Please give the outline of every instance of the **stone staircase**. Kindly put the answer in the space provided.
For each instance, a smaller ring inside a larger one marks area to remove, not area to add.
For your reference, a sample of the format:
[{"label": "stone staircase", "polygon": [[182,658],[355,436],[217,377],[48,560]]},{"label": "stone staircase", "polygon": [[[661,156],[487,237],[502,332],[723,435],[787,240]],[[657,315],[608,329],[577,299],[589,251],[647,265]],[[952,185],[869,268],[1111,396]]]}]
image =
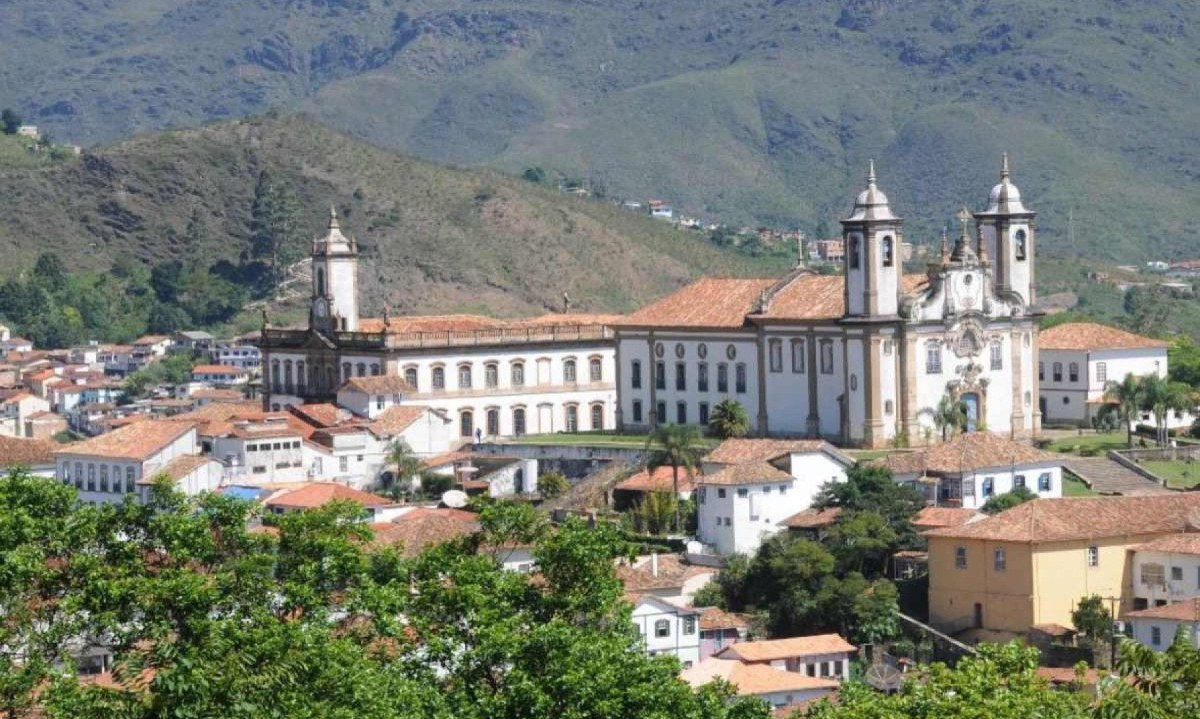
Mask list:
[{"label": "stone staircase", "polygon": [[1090,458],[1082,457],[1072,457],[1063,459],[1063,465],[1066,470],[1084,480],[1095,491],[1102,494],[1136,495],[1163,494],[1171,491],[1151,480],[1110,459],[1101,457]]}]

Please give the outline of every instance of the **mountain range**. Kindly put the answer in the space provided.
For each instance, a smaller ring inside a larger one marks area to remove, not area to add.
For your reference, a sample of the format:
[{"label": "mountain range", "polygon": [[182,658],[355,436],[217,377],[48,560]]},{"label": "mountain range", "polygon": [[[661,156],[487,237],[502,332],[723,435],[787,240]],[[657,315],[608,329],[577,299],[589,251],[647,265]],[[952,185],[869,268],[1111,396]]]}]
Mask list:
[{"label": "mountain range", "polygon": [[62,138],[87,143],[112,141],[139,132],[279,109],[298,109],[354,135],[440,163],[489,166],[516,173],[537,165],[555,176],[584,179],[610,196],[669,199],[687,213],[728,222],[825,229],[846,211],[870,158],[876,158],[882,186],[909,221],[909,240],[930,242],[961,204],[980,206],[997,173],[1001,151],[1011,152],[1016,179],[1039,216],[1043,253],[1125,262],[1193,255],[1200,159],[1200,4],[1183,0],[903,0],[603,0],[155,0],[41,0],[0,5],[0,99]]}]

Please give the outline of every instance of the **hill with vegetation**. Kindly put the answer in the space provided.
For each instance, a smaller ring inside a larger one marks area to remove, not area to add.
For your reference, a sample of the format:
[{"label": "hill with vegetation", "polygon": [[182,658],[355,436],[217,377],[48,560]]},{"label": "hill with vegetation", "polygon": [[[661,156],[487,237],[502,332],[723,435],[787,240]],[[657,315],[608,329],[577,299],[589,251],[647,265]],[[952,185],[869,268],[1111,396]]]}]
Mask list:
[{"label": "hill with vegetation", "polygon": [[[699,233],[494,171],[450,169],[382,150],[299,116],[219,123],[201,128],[144,135],[76,158],[33,160],[0,161],[0,193],[9,209],[0,216],[0,247],[8,280],[0,289],[0,313],[19,329],[58,345],[98,331],[97,338],[125,339],[139,331],[238,323],[257,326],[257,313],[238,314],[255,296],[274,297],[273,262],[278,254],[281,275],[287,263],[307,256],[312,238],[325,232],[331,205],[339,210],[342,228],[358,238],[362,254],[360,277],[367,312],[475,312],[509,317],[561,308],[565,291],[576,310],[627,311],[701,274],[779,273],[788,261],[782,256],[755,258],[715,246]],[[277,322],[302,319],[306,288],[302,282],[294,301],[274,310]],[[66,321],[53,307],[79,310]],[[66,337],[55,333],[67,324],[79,329]]]},{"label": "hill with vegetation", "polygon": [[515,173],[542,166],[551,178],[581,178],[612,196],[669,198],[690,213],[737,223],[791,224],[812,232],[844,213],[871,156],[877,159],[883,187],[909,222],[909,240],[928,242],[961,204],[980,205],[994,180],[1001,151],[1012,152],[1018,182],[1037,211],[1044,252],[1124,262],[1195,255],[1197,179],[1200,160],[1200,56],[1195,52],[1200,5],[1184,0],[1073,2],[1066,0],[751,0],[734,4],[701,0],[520,0],[273,0],[228,4],[212,0],[45,1],[0,7],[0,105],[12,105],[62,138],[105,142],[141,131],[297,107],[342,130],[439,162],[493,166]]}]

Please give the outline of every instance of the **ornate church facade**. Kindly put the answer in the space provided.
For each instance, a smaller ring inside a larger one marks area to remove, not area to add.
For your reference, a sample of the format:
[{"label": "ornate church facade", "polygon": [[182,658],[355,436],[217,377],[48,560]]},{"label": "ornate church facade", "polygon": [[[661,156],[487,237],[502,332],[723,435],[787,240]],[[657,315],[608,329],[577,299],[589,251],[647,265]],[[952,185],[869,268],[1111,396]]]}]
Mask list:
[{"label": "ornate church facade", "polygon": [[1027,209],[1010,177],[1007,158],[983,211],[958,213],[961,226],[953,246],[943,232],[940,256],[922,275],[904,275],[900,255],[904,226],[877,185],[873,162],[865,188],[842,223],[845,252],[842,276],[823,276],[801,265],[781,279],[704,278],[628,316],[617,324],[618,427],[642,429],[665,423],[706,423],[718,402],[731,398],[744,405],[755,434],[821,437],[847,444],[874,447],[906,442],[917,444],[936,438],[938,409],[946,400],[966,409],[968,427],[1019,436],[1037,435],[1041,421],[1038,400],[1036,298],[1034,291],[1035,213]]}]

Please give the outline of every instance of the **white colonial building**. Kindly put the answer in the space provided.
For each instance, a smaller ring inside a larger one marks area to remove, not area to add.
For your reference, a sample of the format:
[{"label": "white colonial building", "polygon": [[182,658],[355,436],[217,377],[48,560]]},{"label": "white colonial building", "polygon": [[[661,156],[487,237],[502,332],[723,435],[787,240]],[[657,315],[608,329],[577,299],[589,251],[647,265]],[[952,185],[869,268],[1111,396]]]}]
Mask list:
[{"label": "white colonial building", "polygon": [[748,439],[734,439],[725,441],[702,461],[703,474],[694,478],[698,515],[697,539],[720,554],[754,553],[765,538],[784,530],[781,522],[811,506],[816,495],[826,483],[846,481],[846,471],[855,461],[824,441]]},{"label": "white colonial building", "polygon": [[[1039,400],[1044,422],[1088,425],[1107,403],[1104,397],[1109,382],[1120,382],[1129,374],[1139,377],[1156,376],[1165,379],[1168,374],[1168,342],[1144,337],[1115,328],[1095,323],[1065,323],[1040,332],[1038,369],[1040,393]],[[1191,426],[1193,413],[1178,411],[1167,414],[1167,427]],[[1153,425],[1154,419],[1148,410],[1134,421]]]},{"label": "white colonial building", "polygon": [[780,279],[702,279],[630,315],[617,325],[619,426],[638,430],[664,423],[705,423],[717,402],[731,398],[744,405],[757,434],[820,437],[855,445],[884,446],[899,435],[917,443],[933,435],[932,411],[947,394],[968,406],[969,425],[1020,436],[1036,435],[1040,427],[1036,373],[1037,339],[1034,285],[1034,213],[1024,207],[1004,161],[1000,183],[993,188],[987,208],[974,214],[974,238],[969,231],[970,212],[960,212],[961,232],[952,249],[943,234],[941,256],[922,275],[903,275],[900,253],[904,227],[877,186],[873,167],[850,215],[842,221],[845,246],[844,276],[821,276],[801,266]]},{"label": "white colonial building", "polygon": [[[263,353],[263,401],[265,410],[308,402],[326,402],[343,393],[345,401],[426,406],[451,418],[461,439],[614,428],[616,424],[615,347],[610,326],[615,316],[561,313],[516,322],[468,315],[402,317],[360,318],[358,309],[357,242],[341,232],[336,215],[332,213],[327,236],[313,241],[313,278],[310,320],[308,329],[275,329],[264,326],[260,346]],[[381,376],[402,380],[384,392],[366,392],[346,383],[352,379]]]},{"label": "white colonial building", "polygon": [[669,654],[677,657],[685,669],[700,662],[699,620],[701,612],[696,609],[679,605],[649,594],[627,597],[633,607],[632,620],[642,637],[647,655]]}]

